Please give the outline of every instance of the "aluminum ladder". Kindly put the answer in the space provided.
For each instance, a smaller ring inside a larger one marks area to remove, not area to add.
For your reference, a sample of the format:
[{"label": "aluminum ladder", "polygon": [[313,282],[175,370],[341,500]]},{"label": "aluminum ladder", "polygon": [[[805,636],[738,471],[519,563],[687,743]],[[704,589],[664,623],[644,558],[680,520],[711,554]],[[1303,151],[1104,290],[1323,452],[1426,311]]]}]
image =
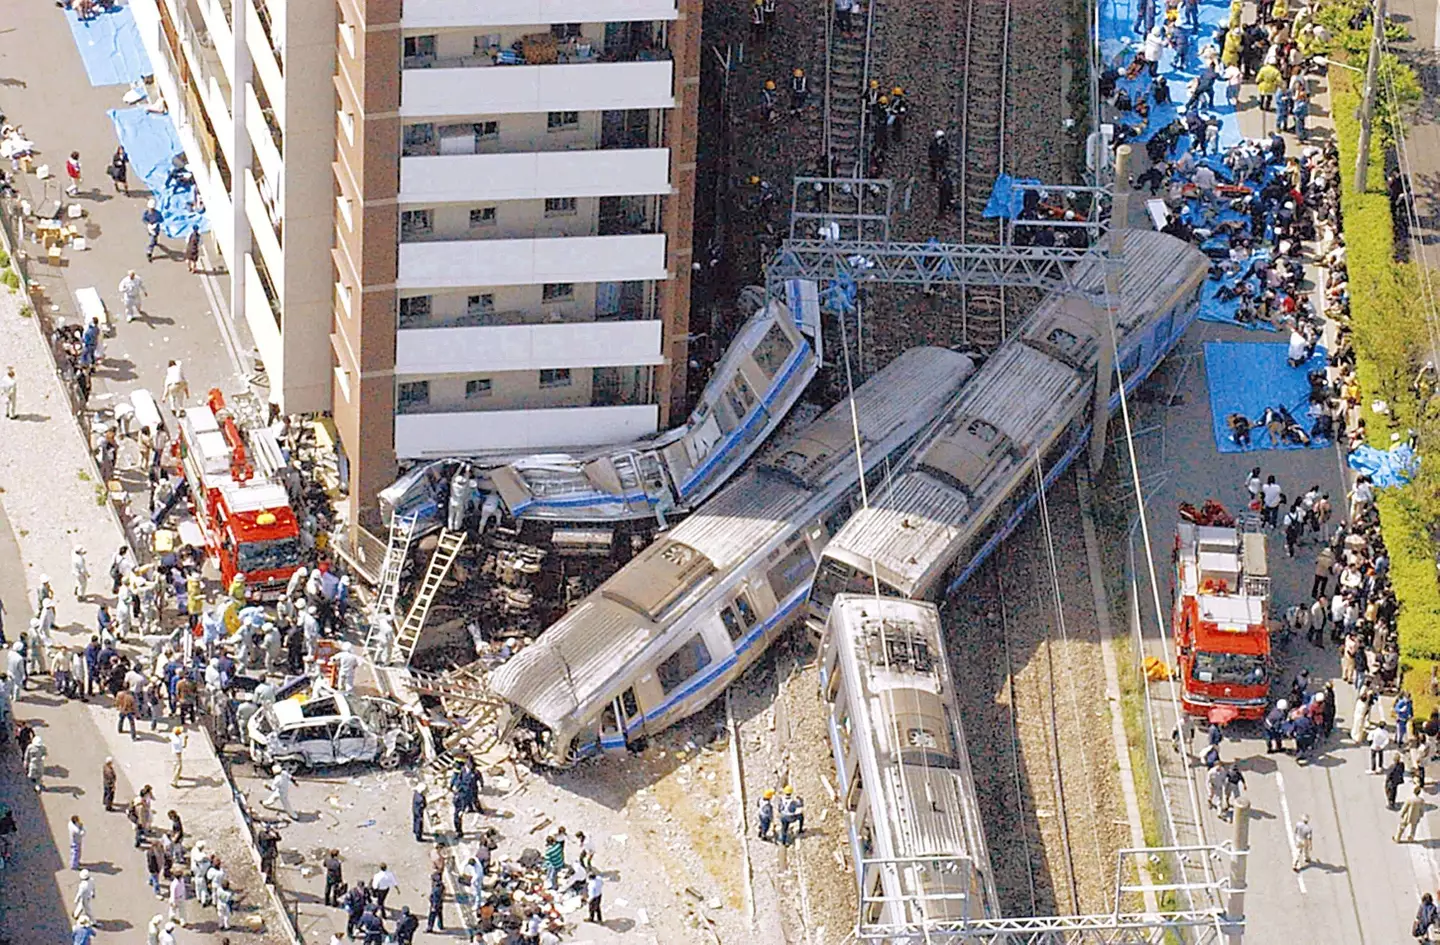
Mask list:
[{"label": "aluminum ladder", "polygon": [[[377,610],[393,615],[404,566],[419,517],[417,512],[406,515],[392,517],[388,544],[382,566],[380,582],[376,593],[375,606]],[[367,640],[367,647],[371,641]]]},{"label": "aluminum ladder", "polygon": [[434,599],[465,541],[465,532],[443,529],[418,593],[397,633],[395,661],[406,666],[412,656]]}]

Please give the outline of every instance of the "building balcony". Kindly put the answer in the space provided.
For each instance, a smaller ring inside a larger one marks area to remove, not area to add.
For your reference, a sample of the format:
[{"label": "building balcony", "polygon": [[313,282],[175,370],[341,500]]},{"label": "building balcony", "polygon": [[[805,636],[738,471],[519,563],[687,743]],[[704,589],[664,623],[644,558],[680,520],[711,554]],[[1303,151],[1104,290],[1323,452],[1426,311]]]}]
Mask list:
[{"label": "building balcony", "polygon": [[397,289],[464,288],[479,286],[525,285],[656,280],[668,278],[665,267],[666,239],[664,234],[624,235],[557,238],[476,240],[472,239],[400,243],[399,248]]},{"label": "building balcony", "polygon": [[401,159],[399,200],[402,205],[570,197],[665,195],[671,191],[669,174],[670,152],[663,147],[642,150],[570,151],[405,157]]},{"label": "building balcony", "polygon": [[469,68],[464,66],[409,68],[401,73],[401,118],[458,115],[487,115],[669,108],[673,107],[673,62],[666,60]]},{"label": "building balcony", "polygon": [[588,406],[509,410],[444,409],[395,415],[395,454],[400,460],[463,455],[476,455],[625,443],[656,431],[660,412],[657,404],[618,406]]},{"label": "building balcony", "polygon": [[659,364],[663,362],[661,350],[661,321],[643,321],[401,330],[397,332],[395,370],[398,375],[420,375],[533,371],[549,368],[587,368]]},{"label": "building balcony", "polygon": [[401,21],[402,29],[440,29],[479,26],[514,26],[582,22],[636,21],[672,21],[678,18],[678,0],[404,0]]}]

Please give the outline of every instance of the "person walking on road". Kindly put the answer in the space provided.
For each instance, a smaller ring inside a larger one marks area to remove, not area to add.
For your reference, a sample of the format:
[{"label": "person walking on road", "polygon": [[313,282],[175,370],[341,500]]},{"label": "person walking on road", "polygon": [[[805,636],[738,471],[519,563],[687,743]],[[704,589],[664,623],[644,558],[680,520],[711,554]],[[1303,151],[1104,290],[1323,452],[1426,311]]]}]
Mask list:
[{"label": "person walking on road", "polygon": [[262,806],[273,809],[278,805],[292,820],[298,820],[298,815],[290,801],[290,789],[294,783],[293,778],[287,769],[277,764],[273,769],[274,776],[267,784],[271,792],[261,801]]},{"label": "person walking on road", "polygon": [[443,871],[437,869],[432,872],[431,877],[429,899],[429,910],[427,915],[426,928],[426,933],[433,933],[437,931],[444,931],[443,918],[443,908],[445,892]]},{"label": "person walking on road", "polygon": [[418,779],[413,786],[411,808],[412,832],[416,842],[423,842],[425,815],[427,800],[424,783]]},{"label": "person walking on road", "polygon": [[1388,726],[1382,723],[1372,728],[1369,735],[1370,757],[1370,774],[1381,774],[1384,770],[1384,754],[1391,747],[1392,739]]},{"label": "person walking on road", "polygon": [[1399,822],[1393,839],[1396,843],[1414,841],[1416,829],[1423,819],[1426,805],[1423,800],[1421,787],[1417,784],[1413,789],[1412,794],[1401,806]]},{"label": "person walking on road", "polygon": [[1299,819],[1294,825],[1292,833],[1293,858],[1292,869],[1297,872],[1301,870],[1311,862],[1313,839],[1313,829],[1310,824],[1308,814],[1302,814]]},{"label": "person walking on road", "polygon": [[107,168],[107,174],[112,180],[116,193],[123,192],[128,196],[128,173],[129,157],[123,145],[116,149]]},{"label": "person walking on road", "polygon": [[186,902],[188,895],[187,888],[183,873],[183,867],[177,864],[172,870],[169,892],[167,920],[167,928],[172,929],[177,922],[182,926],[186,924]]},{"label": "person walking on road", "polygon": [[76,600],[84,600],[88,595],[88,582],[90,574],[88,568],[85,549],[78,545],[73,548],[71,561],[72,569],[72,575],[75,581],[74,594]]},{"label": "person walking on road", "polygon": [[182,364],[178,361],[173,359],[168,361],[165,377],[163,395],[166,402],[172,411],[178,412],[183,406],[185,401],[189,396],[188,382],[185,377]]},{"label": "person walking on road", "polygon": [[1278,513],[1284,501],[1284,494],[1274,475],[1269,475],[1261,488],[1262,508],[1262,519],[1265,525],[1273,528],[1278,526]]},{"label": "person walking on road", "polygon": [[27,776],[32,783],[36,794],[44,791],[43,780],[45,769],[45,759],[48,752],[48,748],[40,735],[36,734],[24,751],[23,756]]},{"label": "person walking on road", "polygon": [[8,366],[4,375],[0,377],[0,395],[4,401],[4,414],[7,419],[15,419],[17,415],[17,383],[15,370],[14,366]]},{"label": "person walking on road", "polygon": [[1422,895],[1421,902],[1412,926],[1412,935],[1417,942],[1426,942],[1431,940],[1432,929],[1440,928],[1440,909],[1435,905],[1432,895],[1427,892]]},{"label": "person walking on road", "polygon": [[153,256],[157,248],[162,232],[164,218],[157,206],[156,200],[152,198],[147,202],[147,208],[142,215],[142,221],[145,225],[149,240],[146,250],[147,262],[153,262]]},{"label": "person walking on road", "polygon": [[758,805],[758,835],[761,840],[770,840],[770,833],[774,815],[773,797],[776,791],[766,788]]},{"label": "person walking on road", "polygon": [[382,919],[387,917],[386,901],[391,891],[398,887],[398,879],[385,862],[381,862],[371,881],[371,888],[374,892],[375,904],[379,915]]},{"label": "person walking on road", "polygon": [[83,841],[86,834],[86,830],[79,815],[72,815],[67,828],[69,841],[69,861],[71,870],[80,870]]},{"label": "person walking on road", "polygon": [[193,274],[198,271],[198,263],[200,251],[200,233],[198,225],[191,228],[186,244],[184,254],[189,272]]},{"label": "person walking on road", "polygon": [[330,849],[323,863],[325,874],[325,884],[323,902],[326,907],[339,907],[341,903],[340,891],[343,884],[343,866],[338,849]]},{"label": "person walking on road", "polygon": [[1387,803],[1387,810],[1396,810],[1396,798],[1399,786],[1404,782],[1406,771],[1405,759],[1403,753],[1397,753],[1396,758],[1387,771],[1384,786]]},{"label": "person walking on road", "polygon": [[129,270],[126,276],[118,283],[118,291],[125,312],[126,322],[133,322],[141,313],[141,299],[148,294],[143,282],[135,270]]},{"label": "person walking on road", "polygon": [[79,151],[72,151],[65,163],[65,170],[69,183],[66,189],[66,195],[77,196],[82,182],[82,170]]},{"label": "person walking on road", "polygon": [[182,726],[175,726],[172,731],[170,742],[170,748],[173,760],[173,769],[171,781],[172,788],[178,786],[183,774],[183,755],[188,743],[188,738]]},{"label": "person walking on road", "polygon": [[603,879],[600,873],[592,871],[587,880],[585,889],[587,904],[587,921],[603,924],[602,904],[603,888]]},{"label": "person walking on road", "polygon": [[123,733],[127,720],[130,728],[130,736],[133,741],[137,740],[136,727],[136,717],[138,708],[134,694],[128,689],[122,689],[115,697],[115,707],[118,713],[117,724],[117,733]]},{"label": "person walking on road", "polygon": [[165,898],[161,883],[161,876],[164,871],[165,855],[161,842],[157,840],[152,842],[146,846],[145,851],[147,879],[156,897],[160,899]]},{"label": "person walking on road", "polygon": [[93,904],[96,894],[95,884],[88,870],[80,870],[80,881],[73,898],[72,917],[78,919],[85,916],[93,921]]},{"label": "person walking on road", "polygon": [[113,757],[107,757],[102,766],[102,802],[107,813],[113,811],[117,780],[117,774],[114,763]]}]

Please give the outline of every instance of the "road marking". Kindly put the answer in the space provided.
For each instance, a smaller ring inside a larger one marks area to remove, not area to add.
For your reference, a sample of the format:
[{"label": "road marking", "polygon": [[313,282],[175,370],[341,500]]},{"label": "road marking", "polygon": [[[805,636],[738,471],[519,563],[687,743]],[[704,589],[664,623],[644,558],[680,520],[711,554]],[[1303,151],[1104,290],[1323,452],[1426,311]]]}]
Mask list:
[{"label": "road marking", "polygon": [[[1287,848],[1290,852],[1292,866],[1297,852],[1294,840],[1293,826],[1285,788],[1283,774],[1277,769],[1276,778],[1283,818],[1285,823]],[[1296,871],[1294,874],[1301,894],[1307,894],[1308,890],[1300,872]]]},{"label": "road marking", "polygon": [[1336,835],[1340,850],[1341,865],[1344,871],[1353,914],[1355,919],[1357,940],[1362,945],[1366,942],[1365,927],[1361,917],[1358,896],[1355,886],[1354,872],[1350,867],[1344,832],[1344,820],[1341,815],[1334,785],[1334,770],[1326,768],[1325,776],[1336,826]]}]

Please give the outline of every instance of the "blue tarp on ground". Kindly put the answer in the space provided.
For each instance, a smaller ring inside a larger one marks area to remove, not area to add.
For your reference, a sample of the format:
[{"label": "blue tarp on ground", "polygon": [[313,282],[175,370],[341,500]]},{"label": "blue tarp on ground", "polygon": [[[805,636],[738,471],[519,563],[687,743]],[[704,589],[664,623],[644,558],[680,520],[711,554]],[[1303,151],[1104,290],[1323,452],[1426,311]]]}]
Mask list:
[{"label": "blue tarp on ground", "polygon": [[[1243,414],[1254,423],[1249,451],[1268,449],[1298,449],[1303,447],[1291,443],[1276,444],[1260,422],[1267,407],[1284,406],[1307,431],[1313,421],[1308,412],[1309,371],[1325,368],[1325,350],[1319,347],[1309,362],[1297,368],[1287,364],[1288,347],[1285,343],[1213,342],[1203,345],[1214,435],[1218,450],[1223,453],[1247,452],[1233,442],[1227,420],[1231,414]],[[1327,446],[1330,440],[1311,440],[1311,447]]]},{"label": "blue tarp on ground", "polygon": [[98,13],[86,20],[81,21],[73,9],[67,9],[65,13],[92,86],[128,85],[153,71],[129,6],[122,3],[110,12]]},{"label": "blue tarp on ground", "polygon": [[1387,451],[1382,451],[1370,446],[1362,446],[1350,453],[1347,461],[1350,467],[1369,476],[1377,487],[1393,487],[1409,482],[1420,459],[1408,444],[1402,444]]},{"label": "blue tarp on ground", "polygon": [[198,227],[201,233],[209,231],[209,222],[203,213],[196,213],[191,208],[195,187],[166,187],[166,181],[175,155],[183,153],[183,146],[169,117],[138,107],[109,111],[120,144],[124,146],[129,156],[132,170],[142,178],[155,196],[164,219],[163,234],[171,239],[187,237],[192,229]]},{"label": "blue tarp on ground", "polygon": [[[1228,23],[1229,3],[1224,0],[1201,0],[1199,7],[1200,29],[1190,31],[1190,48],[1186,70],[1176,70],[1174,51],[1168,47],[1162,52],[1158,74],[1166,79],[1172,102],[1152,108],[1151,117],[1139,140],[1146,140],[1157,130],[1175,119],[1179,106],[1183,106],[1188,98],[1188,84],[1199,72],[1198,52],[1221,26]],[[1146,93],[1151,80],[1146,74],[1132,81],[1123,78],[1124,70],[1141,46],[1145,36],[1134,28],[1142,0],[1101,0],[1099,5],[1101,49],[1104,63],[1116,66],[1123,74],[1118,86],[1124,88],[1133,100]],[[1220,145],[1222,150],[1238,143],[1241,139],[1235,103],[1228,101],[1226,87],[1223,81],[1217,83],[1215,96],[1216,108],[1203,108],[1204,114],[1218,117],[1220,124]],[[1151,0],[1155,5],[1155,22],[1164,23],[1164,4]],[[1138,123],[1138,116],[1132,112],[1125,115],[1126,123]]]},{"label": "blue tarp on ground", "polygon": [[1012,219],[1017,218],[1023,207],[1024,191],[1015,185],[1029,185],[1038,186],[1042,183],[1038,179],[1014,178],[1002,173],[996,180],[992,189],[992,193],[983,212],[983,217]]}]

